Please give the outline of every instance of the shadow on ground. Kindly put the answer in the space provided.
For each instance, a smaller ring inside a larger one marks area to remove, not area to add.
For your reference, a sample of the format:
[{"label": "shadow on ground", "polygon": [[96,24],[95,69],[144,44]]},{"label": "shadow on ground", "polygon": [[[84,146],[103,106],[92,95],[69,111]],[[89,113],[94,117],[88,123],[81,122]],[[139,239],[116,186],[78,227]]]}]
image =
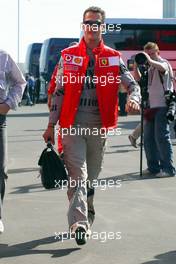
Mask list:
[{"label": "shadow on ground", "polygon": [[49,116],[49,113],[45,112],[43,113],[20,113],[12,114],[8,114],[8,118],[12,118],[11,117],[13,118],[16,117],[20,117],[18,118],[23,117],[45,117]]},{"label": "shadow on ground", "polygon": [[142,264],[172,264],[176,263],[176,251],[171,251],[161,254],[157,255],[153,258],[155,258],[155,260],[153,260],[141,263]]},{"label": "shadow on ground", "polygon": [[31,168],[26,168],[12,169],[8,170],[8,174],[15,174],[24,173],[28,172],[39,171],[39,167],[33,168],[35,167]]},{"label": "shadow on ground", "polygon": [[[82,248],[76,248],[78,247],[73,248],[59,249],[59,243],[57,242],[63,242],[61,241],[70,239],[68,233],[65,233],[65,234],[61,236],[57,236],[47,237],[40,239],[12,245],[4,244],[0,244],[0,258],[6,258],[22,256],[27,255],[46,254],[50,254],[52,258],[61,257],[63,257],[72,253],[72,252],[80,250]],[[42,249],[44,250],[39,249],[35,249],[36,247],[48,244],[52,244],[53,243],[58,243],[58,249],[53,249],[55,250],[49,249]]]}]

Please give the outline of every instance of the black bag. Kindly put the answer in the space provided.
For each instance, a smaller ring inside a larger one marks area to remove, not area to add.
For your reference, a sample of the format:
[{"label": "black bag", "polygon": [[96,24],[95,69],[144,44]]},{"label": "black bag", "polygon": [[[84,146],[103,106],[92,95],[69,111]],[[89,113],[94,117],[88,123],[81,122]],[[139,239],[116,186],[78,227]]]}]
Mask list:
[{"label": "black bag", "polygon": [[61,187],[67,183],[68,179],[67,173],[65,168],[64,163],[59,156],[55,151],[50,143],[48,143],[47,146],[48,147],[44,149],[39,159],[38,164],[41,168],[40,169],[41,181],[44,188],[48,189]]}]

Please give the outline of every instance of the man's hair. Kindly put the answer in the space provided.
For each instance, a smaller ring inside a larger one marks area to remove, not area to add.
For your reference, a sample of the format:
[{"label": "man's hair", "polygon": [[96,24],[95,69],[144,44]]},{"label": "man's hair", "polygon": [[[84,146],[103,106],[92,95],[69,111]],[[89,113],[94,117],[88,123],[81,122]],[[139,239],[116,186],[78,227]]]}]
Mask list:
[{"label": "man's hair", "polygon": [[154,49],[158,51],[159,49],[158,45],[156,43],[152,42],[148,42],[146,45],[145,43],[144,50],[149,50]]},{"label": "man's hair", "polygon": [[105,20],[105,11],[100,8],[95,6],[92,6],[88,8],[84,11],[83,16],[83,20],[84,22],[84,18],[87,12],[88,13],[89,12],[100,13],[102,17],[102,22],[106,21]]}]

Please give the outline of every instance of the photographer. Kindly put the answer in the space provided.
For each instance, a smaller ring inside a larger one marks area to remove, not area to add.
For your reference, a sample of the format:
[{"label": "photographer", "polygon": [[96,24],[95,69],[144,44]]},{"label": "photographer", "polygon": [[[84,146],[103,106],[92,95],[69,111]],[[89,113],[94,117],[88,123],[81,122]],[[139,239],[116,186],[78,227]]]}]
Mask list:
[{"label": "photographer", "polygon": [[[147,160],[148,169],[143,173],[148,174],[152,174],[158,177],[164,177],[175,176],[175,169],[173,165],[173,154],[170,136],[169,125],[168,119],[170,119],[171,110],[172,98],[173,88],[173,84],[172,75],[173,77],[172,69],[168,61],[160,57],[158,45],[156,43],[148,42],[144,47],[144,54],[146,58],[146,64],[148,64],[148,108],[144,110],[144,147]],[[139,66],[135,63],[134,71],[135,79],[139,81],[141,77],[141,74],[139,70]],[[168,94],[172,95],[168,98]]]}]

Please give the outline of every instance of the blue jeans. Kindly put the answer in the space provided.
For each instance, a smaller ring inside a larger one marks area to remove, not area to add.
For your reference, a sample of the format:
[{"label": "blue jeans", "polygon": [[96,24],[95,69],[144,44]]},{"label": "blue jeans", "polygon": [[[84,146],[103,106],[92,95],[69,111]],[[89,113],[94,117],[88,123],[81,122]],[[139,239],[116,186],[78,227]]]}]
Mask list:
[{"label": "blue jeans", "polygon": [[167,122],[166,114],[167,112],[167,108],[165,107],[160,107],[162,108],[157,108],[157,111],[154,116],[152,120],[148,121],[149,120],[144,120],[144,146],[147,162],[148,168],[151,173],[157,173],[161,170],[164,172],[168,173],[171,175],[175,175],[175,169],[173,165],[173,153],[171,141],[170,136],[169,125]]},{"label": "blue jeans", "polygon": [[3,200],[5,193],[5,179],[7,179],[6,169],[7,151],[7,139],[6,122],[6,116],[4,115],[0,115],[0,220],[2,217],[2,206]]}]

